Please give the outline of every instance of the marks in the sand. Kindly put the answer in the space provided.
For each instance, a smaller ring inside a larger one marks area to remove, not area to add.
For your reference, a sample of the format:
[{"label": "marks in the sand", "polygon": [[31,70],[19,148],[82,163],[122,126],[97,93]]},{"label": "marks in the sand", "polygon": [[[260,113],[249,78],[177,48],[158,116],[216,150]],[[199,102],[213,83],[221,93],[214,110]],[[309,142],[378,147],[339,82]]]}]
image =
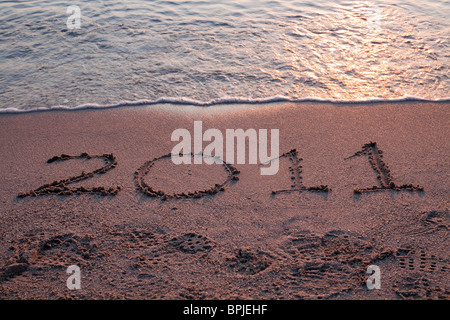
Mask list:
[{"label": "marks in the sand", "polygon": [[231,270],[240,274],[250,275],[254,275],[259,273],[263,271],[269,267],[273,258],[273,257],[262,251],[248,248],[246,249],[238,249],[234,252],[232,257],[226,258],[226,264],[229,268]]},{"label": "marks in the sand", "polygon": [[103,247],[110,251],[114,251],[118,250],[127,256],[126,260],[137,262],[137,267],[141,267],[146,266],[152,268],[165,263],[166,268],[174,261],[194,259],[198,258],[198,254],[206,254],[215,248],[215,244],[207,237],[198,233],[190,232],[177,235],[171,235],[166,233],[161,230],[154,230],[134,229],[130,231],[119,231],[111,232],[112,235],[102,241]]},{"label": "marks in the sand", "polygon": [[294,262],[286,272],[287,285],[291,286],[295,292],[294,297],[306,299],[323,299],[336,297],[343,293],[351,293],[358,289],[364,289],[367,277],[366,270],[369,265],[381,265],[381,272],[388,280],[382,280],[382,288],[387,295],[390,289],[398,297],[404,299],[448,299],[450,295],[450,260],[430,253],[424,248],[404,245],[397,249],[387,249],[379,248],[371,241],[355,233],[340,231],[331,231],[321,235],[315,234],[309,231],[298,231],[289,235],[283,246],[287,254],[291,256]]},{"label": "marks in the sand", "polygon": [[[170,193],[160,190],[156,190],[145,181],[145,178],[156,162],[164,159],[168,159],[172,157],[172,154],[168,154],[148,161],[135,172],[135,181],[137,190],[150,197],[157,197],[162,200],[175,199],[194,199],[203,197],[209,195],[213,195],[225,190],[226,187],[234,180],[239,180],[239,171],[229,164],[223,161],[221,163],[227,175],[225,181],[215,185],[208,189],[184,193]],[[180,154],[180,157],[187,156],[194,157],[203,155],[196,155],[190,154],[186,155]]]},{"label": "marks in the sand", "polygon": [[409,245],[400,247],[395,254],[396,260],[396,276],[393,285],[393,290],[398,297],[402,299],[450,299],[450,289],[449,285],[450,275],[450,260],[430,253],[425,249]]},{"label": "marks in the sand", "polygon": [[29,264],[28,263],[20,262],[15,262],[3,267],[1,271],[0,272],[0,281],[2,281],[19,275],[23,273],[29,268]]},{"label": "marks in the sand", "polygon": [[401,277],[394,283],[393,288],[395,292],[401,299],[408,300],[448,300],[450,297],[450,291],[447,284],[436,280],[432,277],[428,275],[425,276],[421,273],[415,272],[417,273],[410,273],[407,275]]},{"label": "marks in the sand", "polygon": [[81,236],[73,233],[50,235],[44,232],[28,233],[23,238],[12,241],[11,245],[6,253],[6,263],[0,272],[0,280],[5,280],[10,279],[29,271],[34,274],[38,274],[50,269],[64,269],[73,264],[85,267],[91,264],[91,260],[98,256],[97,247],[89,236]]},{"label": "marks in the sand", "polygon": [[111,235],[106,238],[102,239],[102,247],[112,255],[116,261],[124,260],[133,269],[139,269],[143,267],[152,267],[169,262],[164,259],[163,252],[166,252],[163,248],[167,243],[167,235],[162,230],[136,229],[124,230],[110,232]]},{"label": "marks in the sand", "polygon": [[323,235],[314,234],[307,230],[296,232],[290,235],[285,243],[285,250],[294,257],[303,259],[309,261],[316,259],[330,260],[330,259],[355,266],[357,266],[374,259],[376,250],[372,243],[363,237],[355,233],[338,230],[333,230],[328,232]]},{"label": "marks in the sand", "polygon": [[[199,299],[209,297],[215,298],[215,292],[222,290],[220,283],[230,283],[230,279],[244,275],[246,279],[266,269],[270,263],[269,258],[259,251],[248,249],[225,249],[207,236],[198,232],[172,233],[166,233],[137,229],[124,229],[123,231],[113,232],[113,236],[104,241],[103,246],[110,254],[107,259],[112,262],[107,265],[119,264],[121,268],[116,268],[109,272],[112,278],[115,273],[119,273],[133,283],[150,284],[146,288],[148,294],[153,295],[157,294],[157,298],[182,299]],[[212,288],[210,293],[206,293],[206,287]],[[136,288],[129,288],[128,290],[136,290]]]},{"label": "marks in the sand", "polygon": [[109,239],[115,242],[117,241],[122,242],[127,245],[130,249],[137,250],[145,248],[154,247],[164,242],[165,237],[165,233],[161,232],[157,232],[143,229],[135,229],[128,232],[121,231],[112,233],[113,236]]},{"label": "marks in the sand", "polygon": [[324,299],[331,298],[345,292],[351,291],[357,285],[357,279],[353,279],[342,276],[345,275],[351,275],[355,276],[351,269],[345,265],[333,262],[311,261],[292,268],[290,276],[291,281],[287,283],[297,290],[295,290],[294,297],[300,299]]},{"label": "marks in the sand", "polygon": [[321,234],[306,230],[296,230],[288,233],[279,247],[262,249],[254,247],[229,246],[217,242],[209,236],[196,232],[167,232],[152,226],[136,228],[132,226],[119,225],[107,229],[95,236],[72,233],[58,233],[35,231],[25,234],[18,239],[9,241],[10,247],[2,257],[4,265],[0,272],[0,298],[7,298],[11,292],[25,292],[32,282],[34,287],[46,289],[33,291],[34,297],[46,298],[50,289],[64,293],[67,267],[73,264],[80,266],[82,271],[82,294],[91,298],[101,297],[142,298],[162,299],[166,298],[193,299],[230,297],[248,294],[250,288],[255,288],[255,294],[249,298],[324,299],[358,296],[369,293],[366,287],[367,267],[373,264],[381,266],[383,294],[389,293],[403,299],[446,299],[450,297],[448,285],[449,260],[428,253],[426,249],[403,246],[396,250],[384,249],[365,237],[350,231],[334,230]]},{"label": "marks in the sand", "polygon": [[[209,163],[221,166],[226,174],[225,178],[213,178],[207,173],[200,169],[200,176],[206,180],[205,189],[194,191],[179,192],[185,188],[174,192],[166,191],[164,187],[155,187],[155,183],[149,183],[149,174],[153,169],[153,177],[157,171],[154,167],[157,162],[167,159],[181,158],[190,157],[206,157],[202,153],[196,154],[189,153],[176,155],[168,154],[158,157],[144,163],[134,174],[134,180],[137,190],[147,196],[163,200],[176,199],[195,199],[223,192],[234,181],[238,181],[240,172],[235,167],[216,157],[209,157]],[[114,169],[117,165],[117,161],[113,154],[93,155],[83,153],[77,156],[73,156],[65,154],[53,157],[46,162],[50,164],[70,160],[85,160],[100,159],[104,161],[104,166],[87,173],[83,171],[80,175],[60,180],[56,180],[51,183],[43,185],[36,189],[18,194],[18,198],[34,197],[52,194],[62,195],[89,194],[95,194],[103,196],[116,195],[121,190],[121,186],[111,187],[94,187],[88,188],[83,186],[70,188],[69,185],[81,182]],[[407,184],[399,185],[395,183],[388,166],[383,159],[383,152],[378,147],[376,142],[371,142],[362,146],[361,150],[343,160],[347,160],[357,157],[366,156],[378,180],[378,186],[354,189],[355,194],[390,190],[399,191],[423,192],[424,188],[418,185]],[[318,192],[327,195],[332,189],[328,185],[304,186],[302,177],[303,169],[302,162],[304,158],[299,158],[297,150],[293,149],[276,158],[276,160],[287,159],[290,164],[289,168],[290,188],[276,190],[272,190],[272,196],[283,193],[312,192]],[[168,175],[173,181],[171,186],[178,186],[182,180],[180,177],[171,177],[172,172],[165,172],[165,178],[159,180],[167,180]],[[209,181],[216,179],[223,182],[217,183],[208,188]],[[218,173],[215,168],[212,172]]]},{"label": "marks in the sand", "polygon": [[399,248],[396,254],[398,261],[399,267],[404,270],[409,271],[417,271],[429,273],[448,273],[450,270],[450,260],[428,254],[424,249],[418,249],[403,247],[404,248]]},{"label": "marks in the sand", "polygon": [[87,173],[83,171],[80,175],[70,177],[65,179],[53,181],[52,183],[42,185],[42,186],[29,192],[19,193],[18,198],[33,197],[52,194],[64,195],[85,194],[84,193],[101,195],[102,196],[115,195],[119,192],[121,188],[120,186],[112,187],[95,187],[89,188],[83,187],[71,188],[67,187],[72,184],[86,180],[95,176],[96,175],[101,175],[113,169],[117,166],[117,161],[113,154],[94,155],[90,155],[87,153],[83,153],[77,156],[74,156],[63,154],[59,156],[55,156],[47,161],[48,164],[72,160],[83,160],[100,159],[104,161],[104,166]]},{"label": "marks in the sand", "polygon": [[353,155],[345,159],[346,160],[357,157],[363,156],[367,156],[370,164],[373,170],[376,174],[379,186],[374,186],[367,188],[358,188],[354,189],[354,194],[359,194],[367,192],[373,192],[389,190],[398,191],[424,191],[424,188],[418,185],[416,186],[409,184],[398,185],[395,183],[390,171],[389,167],[383,160],[383,151],[379,149],[376,142],[371,142],[362,146],[362,150],[357,152]]},{"label": "marks in the sand", "polygon": [[194,233],[187,233],[180,236],[175,237],[169,240],[169,244],[178,250],[184,253],[193,254],[201,252],[207,252],[213,249],[213,243],[205,236]]},{"label": "marks in the sand", "polygon": [[421,220],[424,225],[429,229],[434,231],[439,230],[447,230],[448,232],[450,225],[450,214],[448,209],[444,211],[434,211],[424,212]]},{"label": "marks in the sand", "polygon": [[[95,236],[70,233],[59,233],[32,231],[15,240],[10,240],[10,248],[3,256],[0,274],[0,298],[6,298],[13,295],[19,297],[47,298],[56,291],[56,297],[68,294],[74,297],[148,297],[155,299],[174,298],[178,299],[216,297],[216,292],[221,290],[221,283],[234,293],[242,289],[238,286],[229,289],[227,284],[233,283],[236,279],[245,283],[265,270],[272,264],[273,257],[259,250],[251,248],[242,249],[234,247],[230,248],[221,246],[207,236],[198,232],[167,233],[160,229],[151,227],[141,228],[119,225],[100,233]],[[81,268],[82,280],[82,291],[70,292],[66,287],[67,274],[66,270],[69,265],[76,265]],[[27,293],[31,283],[35,290]],[[205,286],[210,288],[209,294],[203,290]]]},{"label": "marks in the sand", "polygon": [[365,238],[354,233],[337,230],[320,235],[307,231],[300,231],[289,235],[282,248],[292,257],[293,262],[289,268],[287,278],[287,283],[295,292],[293,297],[304,299],[325,299],[334,297],[342,293],[351,291],[358,288],[362,288],[364,284],[363,275],[367,266],[393,256],[393,252],[389,250],[377,249]]},{"label": "marks in the sand", "polygon": [[423,235],[428,234],[435,233],[439,231],[443,231],[447,233],[448,238],[448,232],[450,228],[450,214],[448,209],[440,211],[441,210],[434,210],[421,213],[419,220],[415,225],[420,225],[412,231],[408,232],[408,234],[413,235]]},{"label": "marks in the sand", "polygon": [[298,157],[298,153],[296,149],[293,149],[288,152],[283,154],[278,158],[286,158],[290,161],[291,165],[289,166],[289,170],[291,182],[291,186],[290,189],[285,189],[272,191],[272,195],[282,193],[301,192],[305,191],[316,192],[328,192],[332,190],[326,185],[321,185],[317,186],[309,187],[304,186],[302,180],[302,167],[301,163],[303,159]]}]

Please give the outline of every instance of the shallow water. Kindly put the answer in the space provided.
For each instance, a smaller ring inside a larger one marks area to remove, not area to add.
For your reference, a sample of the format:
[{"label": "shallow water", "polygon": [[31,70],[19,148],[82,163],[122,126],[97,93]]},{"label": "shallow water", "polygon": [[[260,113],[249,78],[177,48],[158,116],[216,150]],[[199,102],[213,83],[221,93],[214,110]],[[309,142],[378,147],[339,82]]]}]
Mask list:
[{"label": "shallow water", "polygon": [[217,1],[196,0],[184,1],[153,1],[135,0],[123,2],[113,0],[76,2],[82,12],[80,29],[69,30],[67,7],[75,3],[60,1],[30,1],[1,1],[0,9],[0,109],[32,109],[64,105],[72,107],[88,104],[115,104],[123,101],[154,100],[167,97],[204,102],[231,97],[248,101],[278,97],[293,99],[313,98],[335,100],[397,99],[409,96],[432,100],[449,98],[449,69],[450,1],[437,0],[309,1],[275,0]]}]

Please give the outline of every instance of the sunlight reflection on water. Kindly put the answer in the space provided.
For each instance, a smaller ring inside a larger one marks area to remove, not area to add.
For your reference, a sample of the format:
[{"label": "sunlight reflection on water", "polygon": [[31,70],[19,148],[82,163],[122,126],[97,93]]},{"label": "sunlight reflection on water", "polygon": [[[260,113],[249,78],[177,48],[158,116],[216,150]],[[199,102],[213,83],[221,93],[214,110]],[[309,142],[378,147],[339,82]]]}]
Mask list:
[{"label": "sunlight reflection on water", "polygon": [[59,1],[40,1],[1,2],[0,47],[0,108],[14,107],[23,109],[64,104],[74,106],[86,103],[107,104],[125,100],[154,99],[165,97],[188,98],[203,101],[226,97],[261,98],[284,95],[293,99],[311,97],[327,99],[347,100],[376,98],[391,99],[412,96],[430,99],[448,98],[449,79],[448,70],[450,55],[448,49],[450,29],[447,21],[450,5],[447,1],[310,1],[155,1],[133,0],[125,3],[111,0],[99,1],[79,1],[81,12],[81,29],[67,30],[67,3]]}]

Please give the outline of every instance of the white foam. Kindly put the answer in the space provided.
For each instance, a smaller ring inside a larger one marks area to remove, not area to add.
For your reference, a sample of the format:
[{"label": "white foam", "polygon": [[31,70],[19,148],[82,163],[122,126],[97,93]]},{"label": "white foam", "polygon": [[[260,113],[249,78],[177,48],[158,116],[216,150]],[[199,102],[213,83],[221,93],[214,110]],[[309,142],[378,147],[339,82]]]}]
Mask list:
[{"label": "white foam", "polygon": [[66,111],[70,111],[92,109],[104,109],[124,107],[142,106],[149,105],[166,104],[185,105],[203,107],[208,107],[220,105],[239,104],[263,104],[284,102],[289,103],[304,103],[308,102],[313,103],[352,104],[394,103],[407,102],[429,102],[446,103],[450,102],[450,98],[430,100],[412,96],[406,96],[402,98],[392,99],[379,99],[379,98],[355,100],[339,100],[315,98],[307,98],[297,99],[281,96],[275,96],[266,98],[257,99],[234,97],[215,99],[208,101],[200,101],[187,98],[161,98],[154,100],[146,100],[124,101],[113,104],[85,104],[72,107],[64,105],[59,105],[48,107],[42,107],[26,109],[20,109],[12,107],[0,109],[0,114],[28,113],[32,112],[49,111],[61,110]]}]

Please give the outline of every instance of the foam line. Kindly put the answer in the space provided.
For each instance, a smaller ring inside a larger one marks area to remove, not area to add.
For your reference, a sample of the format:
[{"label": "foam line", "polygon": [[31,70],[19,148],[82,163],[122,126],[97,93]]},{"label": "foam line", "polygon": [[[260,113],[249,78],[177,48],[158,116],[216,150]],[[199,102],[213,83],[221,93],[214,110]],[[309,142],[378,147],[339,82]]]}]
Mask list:
[{"label": "foam line", "polygon": [[372,99],[352,100],[339,100],[315,98],[294,99],[281,96],[274,96],[266,98],[256,99],[234,97],[214,99],[209,101],[200,101],[187,98],[161,98],[154,100],[146,100],[124,101],[113,104],[85,104],[73,107],[63,105],[59,105],[48,107],[42,107],[27,109],[20,109],[12,107],[0,109],[0,114],[19,113],[26,113],[44,111],[63,110],[67,111],[74,110],[97,109],[102,109],[150,105],[165,104],[185,105],[203,107],[209,107],[218,105],[237,104],[264,104],[281,102],[292,103],[304,103],[308,102],[313,103],[352,104],[392,103],[407,102],[423,102],[446,103],[450,103],[450,98],[430,100],[409,96],[403,98],[393,99],[380,99],[376,98]]}]

